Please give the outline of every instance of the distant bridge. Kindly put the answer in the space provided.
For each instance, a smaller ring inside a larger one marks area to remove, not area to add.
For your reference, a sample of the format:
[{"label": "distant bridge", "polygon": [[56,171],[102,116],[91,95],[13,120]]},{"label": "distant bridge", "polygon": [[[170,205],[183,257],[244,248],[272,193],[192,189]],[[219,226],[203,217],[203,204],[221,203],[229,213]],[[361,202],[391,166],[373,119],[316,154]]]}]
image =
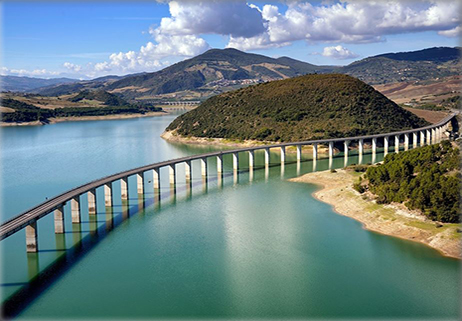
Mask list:
[{"label": "distant bridge", "polygon": [[185,176],[187,185],[191,188],[192,166],[192,161],[201,161],[201,173],[207,185],[207,160],[213,157],[217,158],[217,172],[219,177],[223,178],[223,155],[233,155],[233,170],[236,175],[239,169],[239,153],[248,153],[250,171],[255,165],[254,152],[258,150],[264,150],[265,156],[265,168],[270,165],[270,149],[276,148],[280,149],[280,163],[285,164],[286,147],[296,147],[297,153],[297,163],[302,160],[302,146],[309,145],[313,147],[313,161],[318,160],[318,145],[328,145],[329,168],[331,168],[334,154],[334,143],[342,143],[344,148],[345,162],[348,157],[348,147],[351,142],[357,142],[359,151],[359,163],[361,163],[364,150],[364,143],[367,139],[372,143],[372,160],[374,164],[378,139],[383,140],[384,153],[387,154],[390,147],[390,137],[394,138],[394,151],[399,153],[400,137],[404,137],[404,150],[408,150],[411,143],[413,148],[426,145],[438,143],[445,138],[449,124],[456,117],[454,112],[436,124],[420,128],[382,134],[352,137],[306,141],[257,146],[202,154],[169,160],[140,167],[108,176],[83,185],[63,193],[36,206],[23,213],[8,220],[0,225],[0,241],[25,228],[26,232],[26,252],[38,252],[37,221],[47,215],[54,212],[54,226],[56,234],[64,233],[64,223],[65,217],[63,209],[66,203],[70,202],[72,223],[81,224],[81,209],[83,205],[79,197],[86,193],[88,197],[88,215],[96,215],[97,201],[96,188],[104,188],[104,202],[107,207],[112,207],[113,199],[113,184],[120,184],[122,200],[128,200],[128,176],[136,176],[138,194],[144,195],[144,172],[153,171],[155,201],[160,201],[160,169],[168,166],[170,188],[176,193],[176,166],[182,164],[185,168]]}]

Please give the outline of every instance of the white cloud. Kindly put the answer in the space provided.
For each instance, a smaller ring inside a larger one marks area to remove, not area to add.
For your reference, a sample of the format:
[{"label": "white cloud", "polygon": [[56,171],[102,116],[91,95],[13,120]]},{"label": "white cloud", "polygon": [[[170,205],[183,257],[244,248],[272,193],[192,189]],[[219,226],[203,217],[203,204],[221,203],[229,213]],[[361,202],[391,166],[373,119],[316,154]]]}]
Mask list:
[{"label": "white cloud", "polygon": [[461,32],[462,30],[460,26],[456,26],[458,27],[449,30],[439,31],[438,34],[448,37],[457,37],[461,35]]},{"label": "white cloud", "polygon": [[52,77],[60,75],[60,72],[45,70],[47,69],[37,69],[33,70],[19,69],[10,69],[6,67],[2,67],[0,73],[3,75],[27,76],[36,76],[48,78],[46,77]]},{"label": "white cloud", "polygon": [[69,62],[65,62],[63,65],[65,68],[71,71],[76,72],[80,72],[82,69],[83,68],[79,65],[74,64]]},{"label": "white cloud", "polygon": [[360,56],[357,54],[342,46],[338,45],[339,46],[325,47],[322,54],[323,56],[332,58],[337,59],[350,59],[355,58]]},{"label": "white cloud", "polygon": [[426,2],[376,1],[358,1],[349,3],[345,2],[330,4],[323,4],[316,6],[306,2],[289,2],[286,12],[281,13],[275,5],[264,5],[261,11],[267,29],[265,33],[249,38],[239,37],[241,38],[231,37],[228,45],[245,50],[257,49],[287,45],[294,41],[303,40],[314,42],[366,43],[384,41],[386,35],[433,30],[444,36],[452,36],[459,32],[460,17],[459,12],[460,6],[458,2],[454,1]]},{"label": "white cloud", "polygon": [[233,37],[243,37],[248,38],[257,35],[266,31],[262,14],[256,6],[246,4],[245,1],[227,1],[227,2],[215,0],[216,1],[198,2],[184,2],[170,1],[169,6],[171,17],[162,18],[159,29],[163,34],[178,35],[211,34],[229,35]]}]

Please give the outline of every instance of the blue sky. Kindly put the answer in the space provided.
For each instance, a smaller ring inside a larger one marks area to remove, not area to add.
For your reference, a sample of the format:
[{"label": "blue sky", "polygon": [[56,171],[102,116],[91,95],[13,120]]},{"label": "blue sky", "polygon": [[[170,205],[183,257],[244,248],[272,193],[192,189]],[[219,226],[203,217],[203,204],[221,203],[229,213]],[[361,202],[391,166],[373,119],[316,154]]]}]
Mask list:
[{"label": "blue sky", "polygon": [[214,2],[210,0],[203,3],[195,2],[162,3],[152,2],[84,2],[78,3],[56,2],[4,2],[2,6],[2,74],[44,77],[58,77],[62,76],[88,78],[111,74],[124,74],[162,69],[170,64],[199,54],[210,48],[235,47],[242,50],[274,57],[287,56],[314,64],[343,65],[368,56],[389,52],[416,50],[436,46],[459,46],[460,22],[458,2],[445,1],[433,3],[387,2],[371,5],[366,3],[302,2],[285,4],[272,1],[266,2]]}]

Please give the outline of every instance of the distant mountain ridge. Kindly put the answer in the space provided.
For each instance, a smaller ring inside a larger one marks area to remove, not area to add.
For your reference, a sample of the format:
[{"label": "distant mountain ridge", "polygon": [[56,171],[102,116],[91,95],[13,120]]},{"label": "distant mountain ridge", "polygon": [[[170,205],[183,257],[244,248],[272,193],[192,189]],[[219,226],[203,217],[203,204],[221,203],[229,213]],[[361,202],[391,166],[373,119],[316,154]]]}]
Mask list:
[{"label": "distant mountain ridge", "polygon": [[39,88],[49,86],[79,82],[80,80],[76,79],[64,78],[52,78],[48,79],[29,77],[24,77],[5,75],[7,76],[0,76],[0,84],[1,90],[6,91],[27,92]]},{"label": "distant mountain ridge", "polygon": [[257,83],[294,77],[306,74],[317,73],[341,73],[353,76],[370,84],[381,84],[405,81],[416,81],[439,78],[459,74],[461,66],[461,48],[437,47],[410,52],[388,53],[362,59],[343,67],[335,66],[318,66],[287,57],[273,58],[256,54],[246,53],[232,48],[224,49],[212,49],[198,56],[182,61],[156,72],[136,74],[121,76],[108,76],[90,80],[49,86],[32,90],[31,91],[42,95],[53,96],[75,93],[84,90],[103,89],[129,100],[142,99],[158,101],[169,100],[204,100],[211,96]]},{"label": "distant mountain ridge", "polygon": [[446,47],[437,47],[416,51],[410,52],[390,53],[369,57],[352,63],[335,71],[353,76],[370,84],[381,84],[408,81],[419,81],[446,77],[460,74],[461,66],[461,47],[452,48]]}]

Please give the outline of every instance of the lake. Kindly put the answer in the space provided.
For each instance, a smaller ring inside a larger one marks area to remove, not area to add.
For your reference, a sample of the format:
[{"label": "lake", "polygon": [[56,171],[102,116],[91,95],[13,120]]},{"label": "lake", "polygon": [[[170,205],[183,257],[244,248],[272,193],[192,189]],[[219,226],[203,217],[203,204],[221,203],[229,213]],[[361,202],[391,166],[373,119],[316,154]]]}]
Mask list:
[{"label": "lake", "polygon": [[[16,300],[18,319],[55,318],[289,318],[443,318],[460,319],[460,261],[442,256],[436,251],[423,245],[367,231],[358,222],[335,213],[329,205],[317,201],[310,195],[318,188],[313,185],[288,182],[287,179],[313,170],[312,161],[294,162],[294,155],[287,155],[287,165],[247,171],[247,159],[243,153],[240,158],[241,173],[233,176],[231,158],[225,157],[224,180],[217,179],[215,161],[210,159],[208,184],[203,183],[198,162],[193,163],[193,188],[186,189],[182,165],[178,166],[177,194],[172,194],[168,187],[168,171],[160,173],[164,182],[160,204],[153,201],[152,182],[148,175],[144,202],[132,187],[128,206],[121,206],[120,190],[114,189],[115,202],[112,213],[106,213],[103,205],[94,217],[83,210],[81,226],[66,221],[66,234],[56,236],[53,231],[53,215],[39,220],[39,254],[26,254],[24,230],[2,241],[2,300]],[[67,189],[113,173],[164,160],[216,150],[213,146],[202,147],[168,143],[159,136],[177,115],[119,120],[70,122],[34,127],[1,127],[2,222]],[[327,160],[318,160],[317,170],[328,169]],[[263,153],[256,152],[256,167],[263,165]],[[343,168],[343,156],[335,159],[334,166]],[[279,154],[271,153],[272,163],[278,164]],[[357,156],[353,155],[348,162],[357,163]],[[364,162],[370,161],[371,156],[366,154]],[[128,183],[135,184],[133,176]]]}]

